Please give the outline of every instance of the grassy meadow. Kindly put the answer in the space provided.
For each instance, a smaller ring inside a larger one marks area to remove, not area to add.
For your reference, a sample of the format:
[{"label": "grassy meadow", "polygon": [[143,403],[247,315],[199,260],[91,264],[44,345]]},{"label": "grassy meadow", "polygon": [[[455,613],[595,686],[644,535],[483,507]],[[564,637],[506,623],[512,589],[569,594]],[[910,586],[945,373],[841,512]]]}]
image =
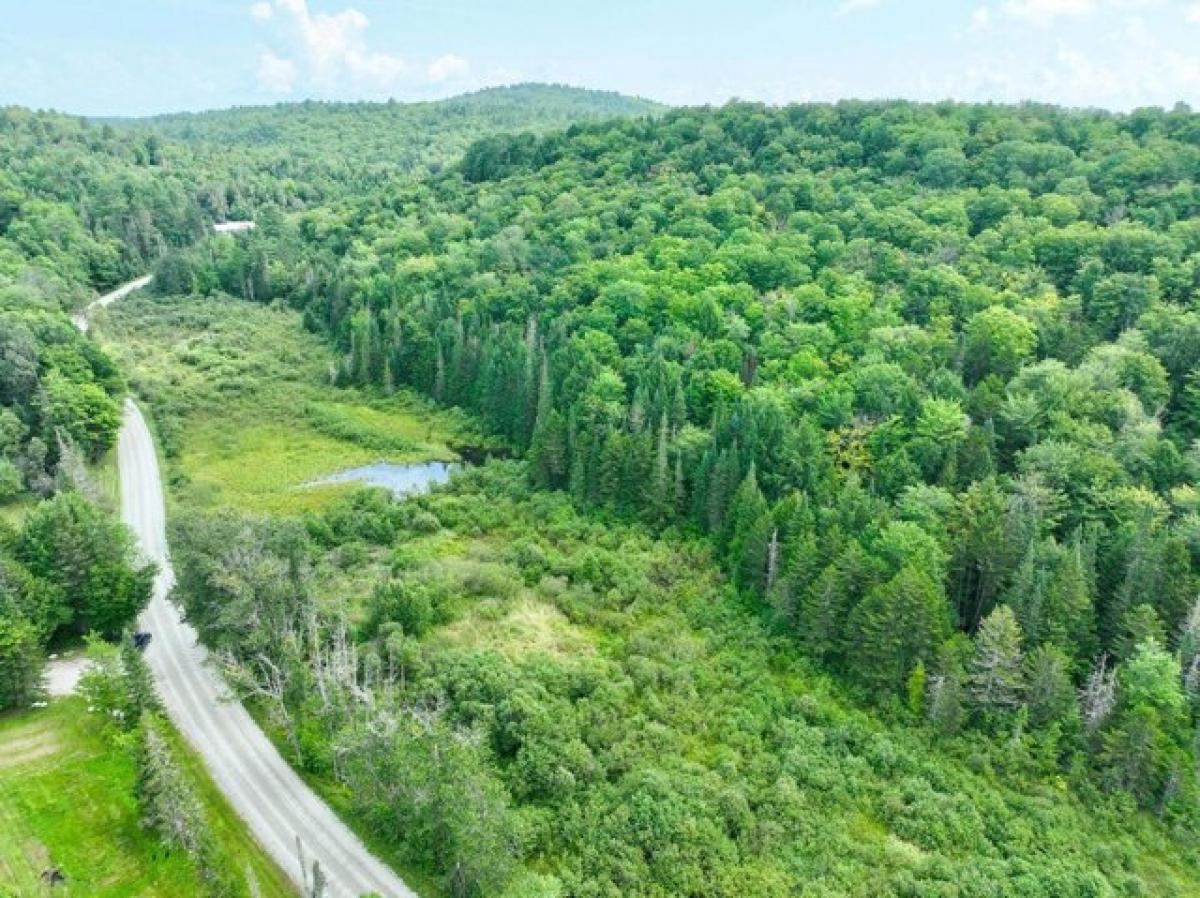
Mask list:
[{"label": "grassy meadow", "polygon": [[95,330],[109,351],[120,359],[136,394],[148,405],[166,459],[172,500],[191,508],[236,507],[246,510],[290,514],[318,508],[350,486],[308,487],[310,481],[341,469],[377,461],[412,462],[456,459],[452,445],[477,443],[480,438],[466,420],[453,412],[440,411],[412,394],[402,392],[389,396],[331,385],[332,353],[317,337],[304,331],[295,312],[223,298],[189,298],[140,295],[109,308]]}]

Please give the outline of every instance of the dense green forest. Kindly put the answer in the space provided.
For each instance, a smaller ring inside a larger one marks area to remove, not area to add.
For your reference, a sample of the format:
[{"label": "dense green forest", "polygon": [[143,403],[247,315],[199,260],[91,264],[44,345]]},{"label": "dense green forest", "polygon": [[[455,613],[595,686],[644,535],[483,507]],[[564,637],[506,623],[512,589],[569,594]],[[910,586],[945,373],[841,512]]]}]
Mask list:
[{"label": "dense green forest", "polygon": [[528,453],[532,481],[620,517],[705,530],[728,573],[812,657],[894,715],[903,709],[945,731],[1034,732],[1054,767],[1091,769],[1092,782],[1131,793],[1142,806],[1193,822],[1196,796],[1192,703],[1197,686],[1196,511],[1195,289],[1200,281],[1196,186],[1200,125],[1187,110],[1118,116],[1029,107],[849,103],[775,110],[744,105],[479,141],[450,173],[300,216],[295,231],[277,233],[281,252],[299,253],[312,268],[303,289],[279,291],[345,350],[344,382],[414,385],[440,401],[466,406]]},{"label": "dense green forest", "polygon": [[561,896],[1002,896],[1189,895],[1199,881],[1194,845],[1182,821],[1176,839],[1125,800],[1069,788],[1052,740],[1036,721],[1022,730],[950,737],[931,728],[883,722],[851,703],[810,665],[798,662],[792,639],[769,631],[719,573],[706,539],[656,536],[652,528],[581,513],[565,494],[531,490],[524,467],[509,461],[470,472],[436,495],[397,504],[381,493],[353,495],[299,519],[240,516],[230,509],[177,516],[171,535],[181,598],[191,619],[277,733],[280,747],[402,865],[438,872],[446,894],[538,898]]},{"label": "dense green forest", "polygon": [[530,84],[488,89],[446,100],[421,103],[352,103],[310,102],[114,121],[117,126],[127,125],[186,142],[197,154],[212,159],[217,166],[237,165],[238,181],[262,177],[265,188],[278,190],[277,203],[286,205],[294,191],[306,199],[341,199],[349,188],[361,193],[376,188],[398,174],[435,172],[461,156],[472,142],[487,134],[504,131],[543,132],[560,129],[579,121],[658,113],[663,109],[656,104],[618,94],[551,85]]},{"label": "dense green forest", "polygon": [[[849,103],[779,109],[740,105],[478,140],[451,169],[278,220],[253,239],[291,274],[241,294],[289,302],[344,352],[338,382],[390,390],[403,384],[470,411],[524,454],[531,485],[560,491],[615,533],[636,521],[677,537],[703,533],[730,582],[805,664],[829,672],[858,701],[1014,787],[1067,783],[1098,814],[1127,800],[1157,816],[1185,842],[1196,829],[1197,543],[1194,354],[1200,234],[1195,222],[1200,126],[1188,110],[1115,115],[1034,107]],[[519,747],[480,724],[477,693],[392,666],[383,680],[399,707],[484,734],[490,760],[516,804],[576,819],[587,785],[539,794],[521,781]],[[575,845],[560,828],[506,854],[549,865],[571,894],[676,894],[694,888],[664,875],[580,873],[577,852],[600,832],[592,823]],[[409,587],[402,585],[381,587],[382,619],[351,622],[358,650],[386,660],[383,620],[411,639],[440,624],[437,593]],[[244,278],[244,244],[170,256],[161,268],[168,289],[233,290]],[[296,736],[296,757],[325,770],[324,752],[348,750],[338,717],[311,744]],[[1090,887],[1043,869],[1033,894],[1085,894]],[[886,878],[865,893],[929,894],[930,863],[911,887]],[[311,685],[279,697],[301,729]],[[723,894],[705,861],[695,862],[696,894]],[[425,846],[450,875],[460,862],[439,854],[445,832]],[[1103,888],[1135,894],[1140,880],[1108,877]],[[653,857],[644,829],[620,844]],[[355,774],[332,763],[333,775],[367,797]],[[203,601],[204,589],[191,577],[184,601]],[[496,888],[483,872],[469,892]],[[977,894],[960,872],[955,894]],[[186,559],[194,536],[178,535]]]},{"label": "dense green forest", "polygon": [[[918,895],[1192,895],[1200,881],[1200,735],[1200,374],[1200,118],[1183,107],[1120,115],[1037,106],[883,103],[664,110],[618,97],[526,86],[432,105],[313,104],[102,124],[10,110],[4,124],[25,143],[9,165],[0,245],[14,272],[0,289],[29,377],[0,396],[18,425],[6,451],[14,493],[42,492],[109,446],[126,379],[141,386],[183,456],[227,384],[242,401],[268,355],[236,339],[236,298],[287,307],[338,353],[333,372],[262,373],[336,407],[329,382],[375,413],[409,389],[467,412],[519,457],[464,474],[450,489],[404,503],[364,492],[297,515],[243,516],[230,507],[173,509],[179,601],[293,760],[399,864],[432,874],[451,895]],[[151,373],[121,372],[57,312],[154,259],[158,299],[114,311],[115,333],[135,347],[170,337]],[[53,519],[81,499],[69,492],[38,508],[5,543],[32,575]],[[80,233],[74,244],[31,235],[46,203]],[[47,183],[42,153],[107,175]],[[252,235],[201,239],[209,221],[246,216],[259,223]],[[133,231],[140,177],[165,199]],[[99,200],[110,178],[129,205]],[[275,315],[255,317],[248,334],[279,325]]]},{"label": "dense green forest", "polygon": [[145,139],[124,139],[65,117],[10,108],[0,115],[0,303],[0,553],[0,709],[28,704],[40,697],[43,656],[47,646],[71,644],[92,631],[115,639],[148,601],[154,570],[137,560],[131,535],[113,520],[92,470],[115,445],[126,382],[111,358],[76,329],[66,312],[92,296],[92,287],[106,287],[142,269],[168,239],[186,243],[186,225],[174,213],[181,186],[159,181],[145,168]]}]

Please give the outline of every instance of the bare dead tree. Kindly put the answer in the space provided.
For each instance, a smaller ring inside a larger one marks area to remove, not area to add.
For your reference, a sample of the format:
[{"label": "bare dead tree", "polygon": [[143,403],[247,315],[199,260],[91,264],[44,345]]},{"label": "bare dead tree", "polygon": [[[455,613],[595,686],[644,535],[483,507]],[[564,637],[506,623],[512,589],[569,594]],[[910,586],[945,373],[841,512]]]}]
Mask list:
[{"label": "bare dead tree", "polygon": [[1117,686],[1115,670],[1109,671],[1107,665],[1108,659],[1107,655],[1102,655],[1096,668],[1089,676],[1080,692],[1080,702],[1087,731],[1094,732],[1105,722],[1115,707]]}]

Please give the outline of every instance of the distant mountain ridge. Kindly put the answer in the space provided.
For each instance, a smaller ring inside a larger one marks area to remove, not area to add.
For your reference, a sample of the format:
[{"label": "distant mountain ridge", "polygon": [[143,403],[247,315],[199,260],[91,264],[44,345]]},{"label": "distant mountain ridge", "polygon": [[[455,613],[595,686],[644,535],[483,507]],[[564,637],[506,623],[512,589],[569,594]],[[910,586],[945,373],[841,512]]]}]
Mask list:
[{"label": "distant mountain ridge", "polygon": [[[188,139],[205,136],[219,126],[227,127],[229,136],[239,132],[229,120],[246,118],[257,123],[290,116],[340,116],[376,112],[396,115],[437,113],[445,110],[466,112],[485,110],[492,112],[528,110],[532,106],[540,106],[544,113],[562,115],[565,125],[579,118],[627,117],[662,113],[671,107],[655,101],[612,91],[587,89],[560,84],[529,82],[510,86],[490,87],[442,99],[413,101],[346,101],[306,100],[260,105],[243,105],[197,112],[164,113],[145,117],[91,119],[97,121],[117,125],[150,127],[172,136]],[[267,138],[246,128],[241,131],[247,142],[260,143]]]},{"label": "distant mountain ridge", "polygon": [[262,173],[291,182],[309,203],[318,196],[329,199],[350,190],[372,189],[390,177],[436,171],[460,158],[477,139],[504,132],[549,133],[578,123],[661,114],[669,108],[645,99],[560,85],[524,84],[510,87],[491,88],[443,100],[414,102],[340,102],[308,101],[261,106],[244,106],[198,113],[167,114],[143,119],[91,120],[118,130],[148,133],[166,142],[184,145],[198,157],[221,167],[234,160],[239,182]]}]

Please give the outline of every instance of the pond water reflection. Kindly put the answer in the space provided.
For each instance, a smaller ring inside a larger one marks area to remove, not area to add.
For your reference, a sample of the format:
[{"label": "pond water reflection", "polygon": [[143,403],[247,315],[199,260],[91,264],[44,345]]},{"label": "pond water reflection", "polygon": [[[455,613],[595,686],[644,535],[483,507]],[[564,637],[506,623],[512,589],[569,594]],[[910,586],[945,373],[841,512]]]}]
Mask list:
[{"label": "pond water reflection", "polygon": [[343,470],[314,481],[308,485],[315,486],[353,482],[386,489],[398,497],[417,495],[428,491],[432,486],[447,483],[452,472],[460,465],[433,460],[432,462],[403,464],[399,463],[380,462]]}]

